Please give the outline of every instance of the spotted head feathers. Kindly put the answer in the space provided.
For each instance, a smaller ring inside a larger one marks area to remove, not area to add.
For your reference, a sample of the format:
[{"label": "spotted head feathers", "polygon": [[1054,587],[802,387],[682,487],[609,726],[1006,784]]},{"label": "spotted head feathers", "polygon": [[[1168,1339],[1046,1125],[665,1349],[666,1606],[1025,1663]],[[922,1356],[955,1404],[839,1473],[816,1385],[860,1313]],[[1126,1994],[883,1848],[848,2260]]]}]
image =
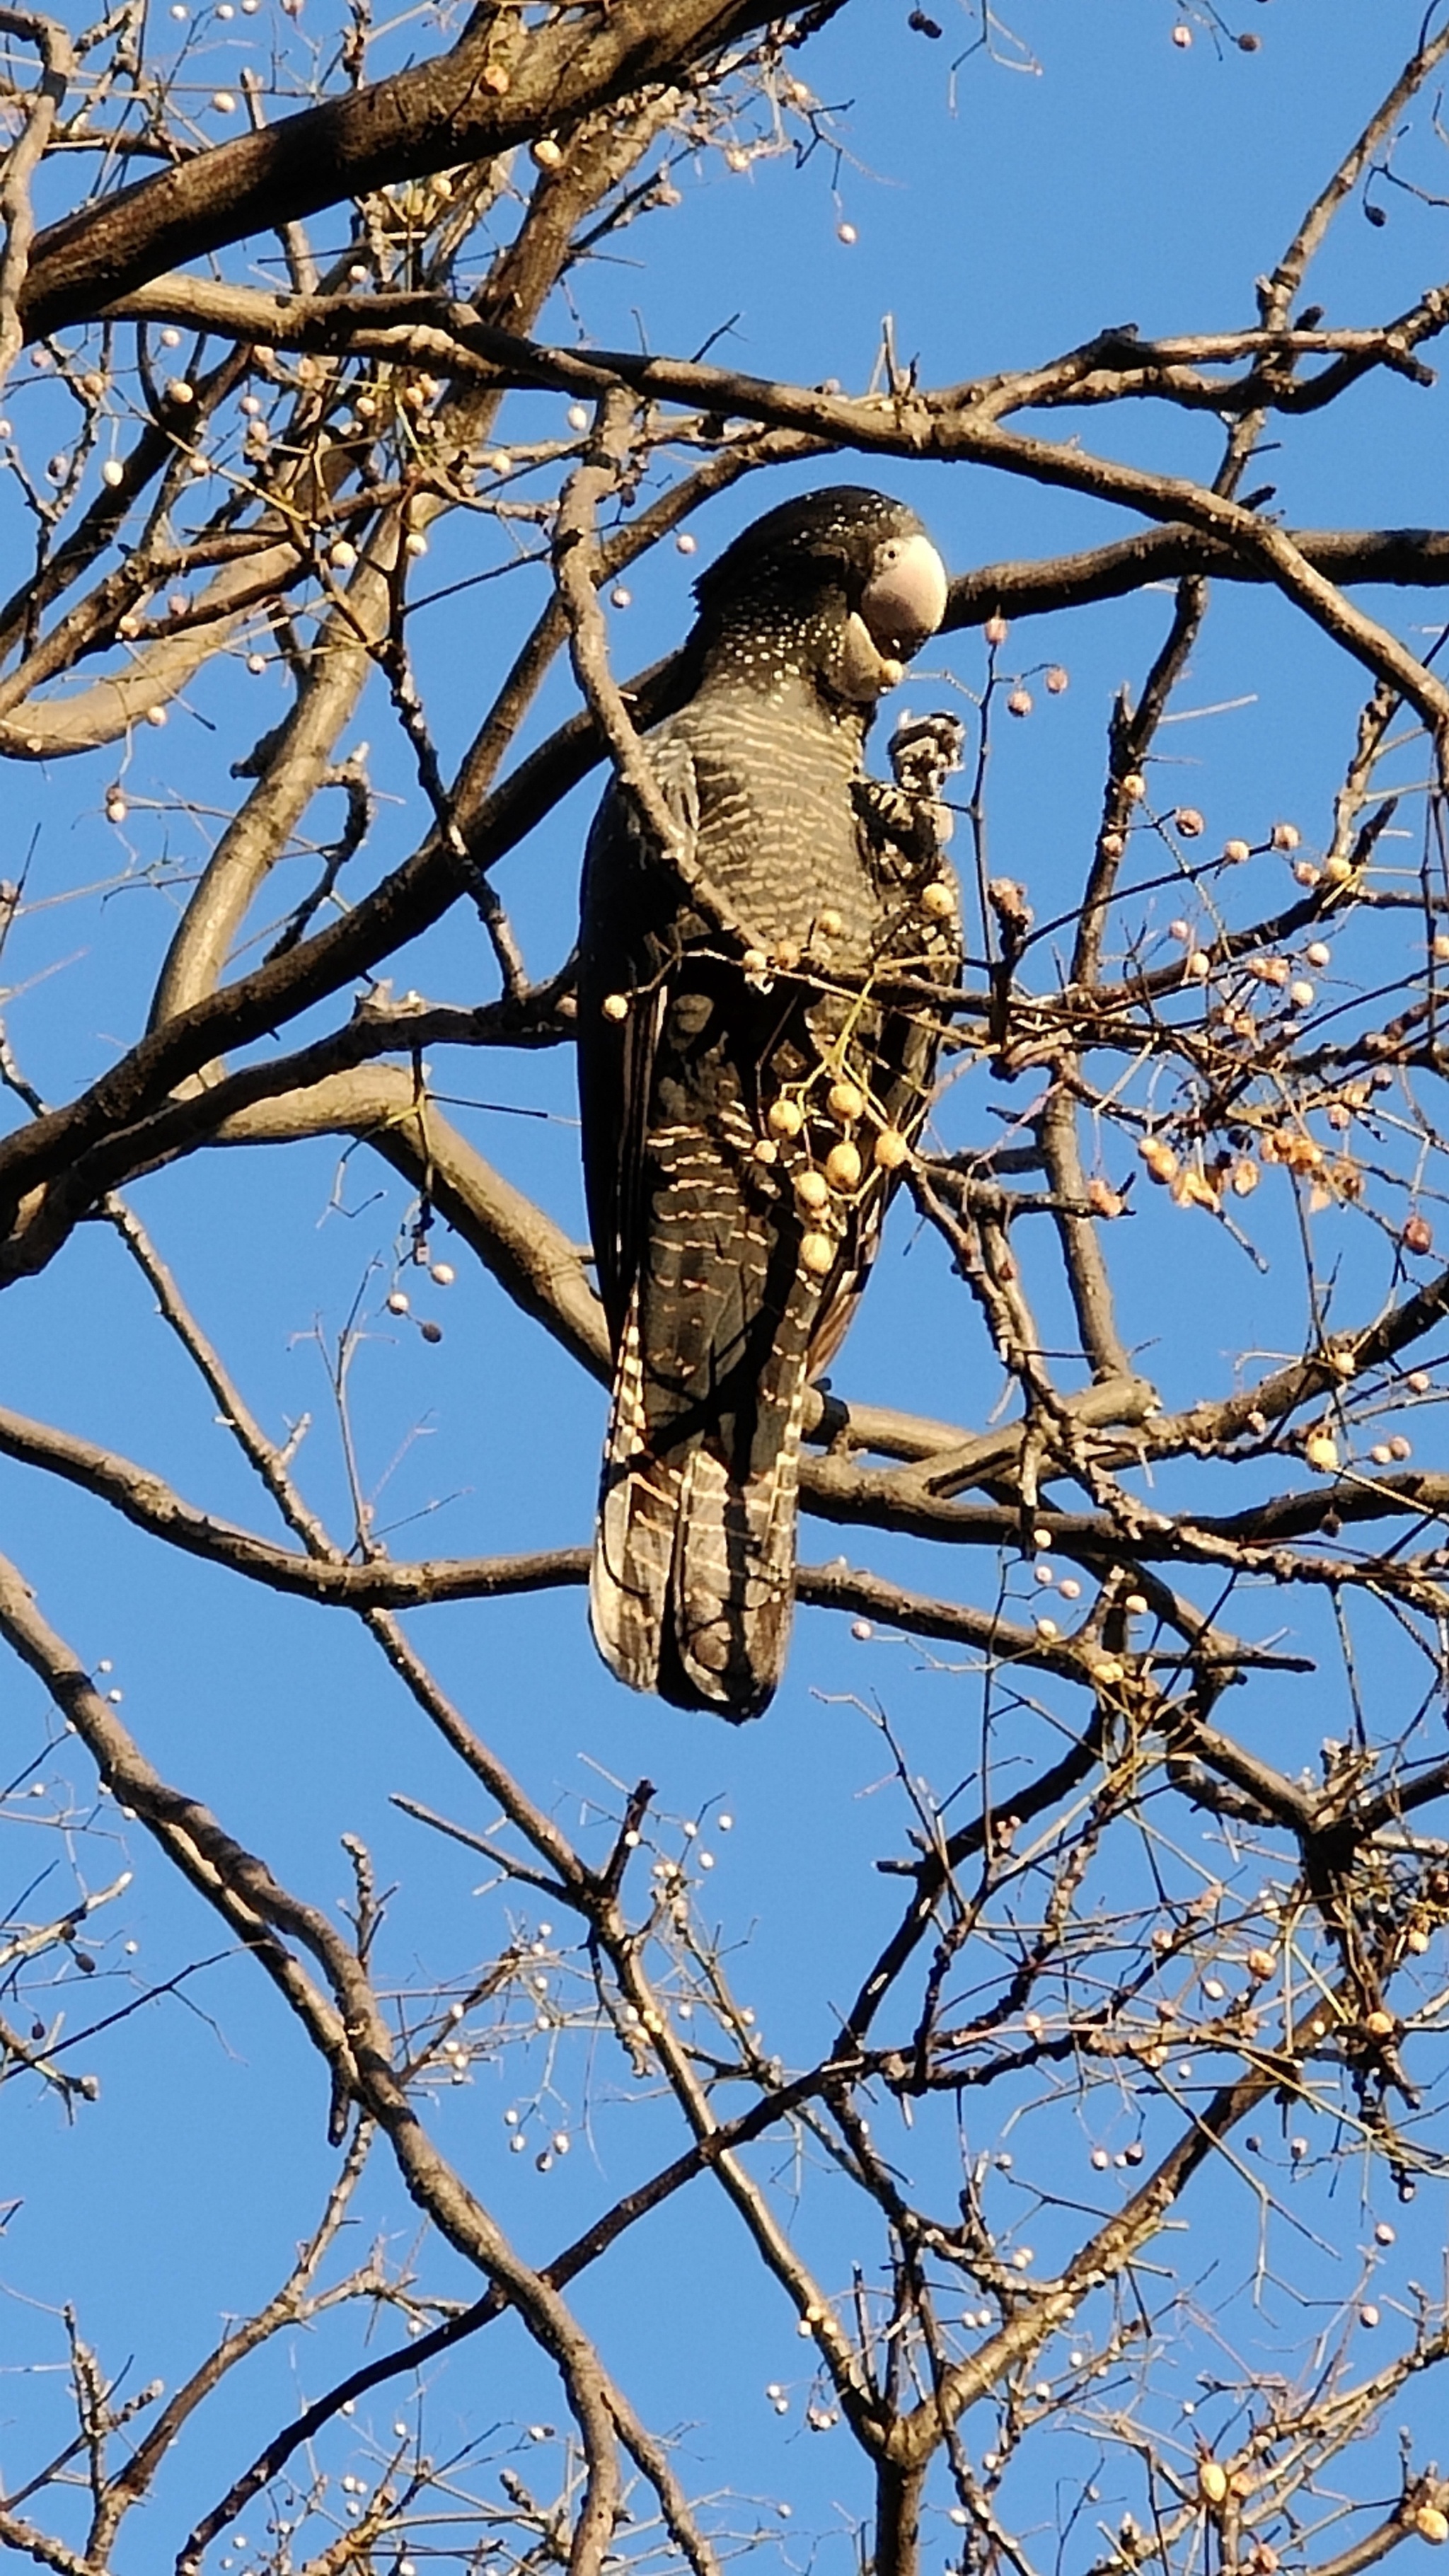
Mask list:
[{"label": "spotted head feathers", "polygon": [[748,685],[766,686],[789,675],[805,676],[844,705],[869,707],[900,679],[902,666],[939,627],[949,595],[945,569],[920,520],[906,504],[866,487],[842,484],[788,501],[749,526],[701,576],[695,587],[700,617],[690,646],[708,672],[729,672]]}]

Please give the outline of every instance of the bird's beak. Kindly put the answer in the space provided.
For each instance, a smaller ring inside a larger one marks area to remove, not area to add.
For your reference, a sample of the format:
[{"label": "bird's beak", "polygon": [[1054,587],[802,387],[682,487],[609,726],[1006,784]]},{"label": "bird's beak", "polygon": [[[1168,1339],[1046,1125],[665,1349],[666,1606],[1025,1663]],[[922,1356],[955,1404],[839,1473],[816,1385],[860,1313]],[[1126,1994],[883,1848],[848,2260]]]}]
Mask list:
[{"label": "bird's beak", "polygon": [[946,610],[949,586],[945,568],[934,546],[924,534],[912,535],[872,577],[861,596],[859,612],[879,653],[904,662],[939,628]]}]

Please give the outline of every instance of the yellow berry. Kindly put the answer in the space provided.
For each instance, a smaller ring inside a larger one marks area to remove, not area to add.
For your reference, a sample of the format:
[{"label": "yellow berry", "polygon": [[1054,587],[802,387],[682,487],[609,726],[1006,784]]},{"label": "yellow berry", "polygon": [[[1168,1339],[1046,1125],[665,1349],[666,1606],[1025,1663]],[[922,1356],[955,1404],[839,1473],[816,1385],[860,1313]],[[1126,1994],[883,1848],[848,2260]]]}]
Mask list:
[{"label": "yellow berry", "polygon": [[802,1206],[811,1210],[819,1210],[825,1206],[829,1197],[829,1187],[823,1174],[811,1168],[800,1174],[795,1182],[796,1194]]},{"label": "yellow berry", "polygon": [[888,1126],[877,1136],[873,1149],[873,1160],[878,1167],[887,1170],[899,1169],[909,1158],[910,1148],[907,1138],[897,1129]]},{"label": "yellow berry", "polygon": [[618,993],[611,993],[605,997],[601,1006],[603,1015],[608,1019],[615,1022],[621,1022],[627,1017],[629,1006],[626,996]]},{"label": "yellow berry", "polygon": [[802,1236],[799,1252],[800,1266],[808,1273],[815,1276],[823,1276],[832,1268],[835,1257],[835,1246],[832,1238],[824,1233],[810,1232]]},{"label": "yellow berry", "polygon": [[1178,1156],[1160,1137],[1148,1136],[1141,1140],[1137,1149],[1152,1178],[1159,1183],[1169,1183],[1176,1175],[1179,1168]]},{"label": "yellow berry", "polygon": [[920,898],[921,909],[929,918],[943,920],[953,916],[956,908],[954,892],[943,880],[933,880],[923,888]]},{"label": "yellow berry", "polygon": [[774,1136],[789,1139],[798,1135],[804,1123],[804,1114],[798,1102],[788,1097],[781,1097],[772,1103],[768,1112],[767,1125]]},{"label": "yellow berry", "polygon": [[825,1168],[826,1179],[834,1189],[844,1192],[853,1191],[860,1183],[862,1168],[861,1156],[855,1144],[847,1139],[834,1146],[826,1157]]},{"label": "yellow berry", "polygon": [[833,1117],[842,1122],[853,1122],[860,1117],[865,1106],[864,1096],[858,1086],[843,1077],[832,1084],[828,1094],[828,1106]]}]

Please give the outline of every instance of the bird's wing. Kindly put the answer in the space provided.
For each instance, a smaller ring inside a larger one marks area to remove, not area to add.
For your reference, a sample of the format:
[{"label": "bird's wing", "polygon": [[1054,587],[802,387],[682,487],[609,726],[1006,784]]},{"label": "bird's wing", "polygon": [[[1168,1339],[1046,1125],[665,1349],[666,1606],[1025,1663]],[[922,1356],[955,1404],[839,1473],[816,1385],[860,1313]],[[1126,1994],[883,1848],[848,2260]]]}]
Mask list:
[{"label": "bird's wing", "polygon": [[[618,1346],[648,1225],[643,1196],[643,1151],[648,1129],[656,1050],[667,1002],[669,976],[687,937],[704,926],[691,920],[680,879],[661,859],[628,798],[615,785],[598,808],[587,844],[582,889],[578,1040],[585,1185],[597,1275],[613,1341]],[[655,775],[688,852],[697,839],[698,805],[690,750],[665,726],[648,741]]]},{"label": "bird's wing", "polygon": [[748,1717],[767,1701],[781,1672],[792,1598],[795,1473],[809,1331],[819,1290],[799,1269],[802,1224],[784,1176],[758,1156],[782,1009],[708,942],[683,952],[669,973],[655,1029],[631,1284],[620,1335],[614,1411],[605,1463],[594,1587],[595,1630],[617,1671],[682,1703]]},{"label": "bird's wing", "polygon": [[[690,1704],[720,1704],[718,1678],[696,1688],[675,1646],[679,1602],[699,1598],[699,1552],[713,1553],[723,1475],[718,1460],[700,1459],[698,1433],[712,1420],[716,1348],[739,1335],[719,1312],[719,1288],[739,1276],[737,1198],[716,1150],[711,1111],[719,1103],[718,1034],[710,1070],[699,1067],[692,1041],[714,1013],[708,985],[737,981],[674,868],[664,861],[617,787],[599,808],[586,853],[580,963],[579,1046],[586,1188],[597,1270],[616,1356],[613,1402],[604,1456],[591,1586],[591,1614],[598,1645],[619,1677],[637,1689],[663,1691]],[[698,794],[689,746],[666,726],[649,739],[655,773],[689,855],[697,842]],[[697,1277],[707,1283],[701,1295],[683,1283]]]},{"label": "bird's wing", "polygon": [[[620,1678],[684,1702],[748,1716],[771,1695],[783,1660],[793,1587],[794,1471],[813,1290],[802,1307],[797,1291],[798,1223],[790,1200],[755,1157],[783,1022],[799,1022],[799,1003],[753,986],[614,790],[597,815],[586,856],[579,996],[579,1049],[587,1192],[599,1278],[616,1354],[614,1400],[604,1462],[591,1602],[596,1638]],[[664,728],[649,740],[657,775],[690,850],[698,827],[696,781],[688,746]]]}]

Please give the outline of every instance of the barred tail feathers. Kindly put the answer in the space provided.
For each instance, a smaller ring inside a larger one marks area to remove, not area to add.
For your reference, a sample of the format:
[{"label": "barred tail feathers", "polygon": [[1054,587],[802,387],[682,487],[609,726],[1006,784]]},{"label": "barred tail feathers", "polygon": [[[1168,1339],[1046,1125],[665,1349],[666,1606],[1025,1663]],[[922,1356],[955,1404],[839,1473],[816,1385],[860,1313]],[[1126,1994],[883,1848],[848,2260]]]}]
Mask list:
[{"label": "barred tail feathers", "polygon": [[678,1467],[654,1458],[648,1447],[636,1295],[620,1344],[609,1427],[604,1452],[590,1583],[590,1620],[600,1653],[619,1679],[640,1692],[657,1690],[662,1635],[679,1506],[681,1478]]},{"label": "barred tail feathers", "polygon": [[681,1707],[706,1709],[738,1721],[760,1714],[774,1694],[786,1660],[793,1607],[798,1460],[806,1385],[804,1352],[793,1361],[789,1403],[775,1455],[744,1475],[734,1473],[706,1434],[681,1440],[661,1454],[651,1446],[645,1417],[643,1365],[636,1313],[632,1309],[621,1341],[591,1575],[591,1621],[598,1648],[618,1678],[637,1690],[657,1692]]},{"label": "barred tail feathers", "polygon": [[[802,1367],[785,1437],[771,1461],[741,1479],[703,1442],[692,1450],[685,1469],[671,1575],[670,1641],[690,1699],[741,1720],[762,1713],[778,1686],[787,1654],[794,1597],[798,1454],[805,1385]],[[667,1666],[663,1683],[667,1696],[675,1696]]]}]

